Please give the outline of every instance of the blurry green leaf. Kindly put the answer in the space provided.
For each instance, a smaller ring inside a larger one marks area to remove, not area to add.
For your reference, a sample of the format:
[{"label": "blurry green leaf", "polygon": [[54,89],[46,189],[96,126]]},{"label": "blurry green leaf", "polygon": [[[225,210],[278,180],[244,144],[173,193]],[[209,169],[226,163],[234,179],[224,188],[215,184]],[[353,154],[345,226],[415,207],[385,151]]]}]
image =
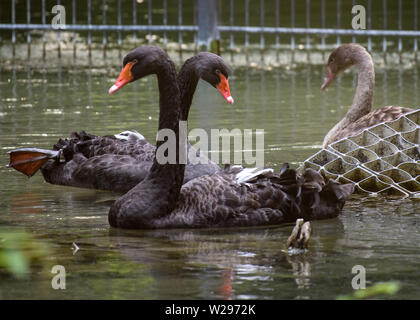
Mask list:
[{"label": "blurry green leaf", "polygon": [[393,295],[397,293],[401,287],[399,281],[390,281],[388,282],[381,282],[374,285],[365,289],[357,290],[351,295],[343,295],[336,298],[339,300],[348,300],[361,299],[374,298],[379,295]]},{"label": "blurry green leaf", "polygon": [[0,230],[0,271],[2,268],[17,278],[24,278],[28,277],[31,263],[44,257],[48,254],[48,249],[44,243],[37,241],[29,234],[23,231],[6,231]]},{"label": "blurry green leaf", "polygon": [[26,276],[29,270],[29,264],[28,260],[25,256],[22,251],[13,251],[7,252],[0,252],[0,267],[5,267],[9,272],[13,274],[18,278],[22,278]]}]

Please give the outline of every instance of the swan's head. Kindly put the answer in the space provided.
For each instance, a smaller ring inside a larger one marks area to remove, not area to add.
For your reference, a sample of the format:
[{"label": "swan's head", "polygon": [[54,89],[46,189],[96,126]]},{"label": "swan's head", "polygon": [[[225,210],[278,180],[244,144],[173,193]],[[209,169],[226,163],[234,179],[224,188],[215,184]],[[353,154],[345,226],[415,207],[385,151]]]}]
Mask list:
[{"label": "swan's head", "polygon": [[153,46],[142,46],[133,50],[126,55],[123,60],[123,67],[118,78],[113,86],[109,90],[109,94],[113,94],[127,84],[134,81],[151,74],[156,73],[163,64],[162,62],[170,60],[168,56],[161,48]]},{"label": "swan's head", "polygon": [[349,43],[348,44],[344,44],[335,49],[330,55],[328,60],[326,73],[322,87],[321,85],[321,90],[325,90],[330,84],[334,82],[338,75],[348,68],[357,63],[360,56],[369,55],[364,47],[357,44]]},{"label": "swan's head", "polygon": [[223,97],[228,103],[233,104],[234,102],[230,92],[230,89],[228,80],[230,72],[229,68],[223,59],[219,56],[215,54],[208,52],[202,52],[186,61],[185,65],[191,64],[195,71],[197,77],[200,78],[209,83],[219,91]]}]

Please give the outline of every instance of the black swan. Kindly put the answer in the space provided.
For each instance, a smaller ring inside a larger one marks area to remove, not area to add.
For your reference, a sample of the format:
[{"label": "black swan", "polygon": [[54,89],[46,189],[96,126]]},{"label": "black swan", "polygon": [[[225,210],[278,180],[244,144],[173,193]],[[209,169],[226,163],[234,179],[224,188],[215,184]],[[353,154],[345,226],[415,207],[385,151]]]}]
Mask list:
[{"label": "black swan", "polygon": [[[143,180],[149,171],[154,157],[155,147],[151,144],[140,134],[134,131],[126,131],[114,136],[96,136],[83,132],[77,133],[72,133],[70,139],[60,139],[54,146],[53,151],[31,148],[18,149],[10,152],[11,161],[9,165],[31,177],[40,168],[45,180],[53,184],[108,190],[120,192],[126,192]],[[177,77],[177,82],[181,92],[181,120],[187,120],[194,93],[198,82],[201,78],[217,88],[228,103],[233,104],[228,81],[228,68],[223,59],[216,55],[208,52],[202,52],[187,60],[181,68]],[[133,62],[149,53],[153,55],[154,47],[139,47],[126,55],[120,75],[108,93],[112,94],[128,83],[137,80],[136,68],[133,68]],[[201,160],[195,165],[187,163],[184,178],[184,183],[199,176],[214,173],[221,170],[217,164],[197,152],[197,157]],[[61,154],[64,156],[65,162],[59,162]],[[192,147],[188,142],[187,148],[189,152]]]},{"label": "black swan", "polygon": [[324,90],[333,82],[340,73],[351,66],[356,65],[358,69],[358,80],[356,92],[351,106],[348,112],[343,119],[334,126],[326,135],[323,142],[323,148],[327,147],[331,143],[346,137],[356,135],[367,128],[380,123],[395,120],[404,114],[414,110],[412,109],[396,106],[386,106],[371,112],[373,100],[375,77],[373,61],[370,55],[365,48],[357,44],[350,43],[341,45],[332,52],[329,57],[325,79],[321,89]]},{"label": "black swan", "polygon": [[[295,221],[299,217],[307,220],[328,218],[337,216],[354,188],[353,184],[340,185],[331,181],[326,183],[321,175],[309,168],[301,175],[284,164],[279,173],[274,173],[272,169],[246,169],[236,166],[231,167],[225,171],[199,177],[191,180],[183,185],[185,164],[161,164],[155,156],[150,171],[143,181],[114,202],[110,209],[108,217],[112,227],[135,229],[150,228],[171,228],[228,227],[269,225]],[[172,130],[176,137],[175,150],[177,159],[181,152],[179,144],[180,137],[178,133],[179,121],[182,117],[180,92],[176,79],[175,67],[164,51],[156,49],[153,55],[149,54],[146,58],[137,58],[134,66],[138,77],[156,74],[158,79],[160,108],[159,130]],[[156,144],[157,151],[164,141],[158,140]]]}]

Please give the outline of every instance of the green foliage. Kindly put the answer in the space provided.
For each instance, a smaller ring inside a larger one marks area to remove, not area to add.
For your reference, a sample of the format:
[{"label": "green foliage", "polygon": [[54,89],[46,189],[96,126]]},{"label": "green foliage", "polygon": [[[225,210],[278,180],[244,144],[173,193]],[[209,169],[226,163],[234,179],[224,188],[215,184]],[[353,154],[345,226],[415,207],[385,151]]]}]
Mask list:
[{"label": "green foliage", "polygon": [[48,254],[48,248],[44,243],[36,241],[27,233],[23,231],[13,232],[0,230],[0,271],[3,269],[18,279],[28,278],[31,264]]},{"label": "green foliage", "polygon": [[380,295],[393,295],[397,293],[400,289],[400,283],[397,281],[390,281],[388,282],[380,282],[372,286],[365,289],[357,290],[352,294],[348,295],[343,295],[336,298],[339,300],[350,300],[361,299],[376,298]]},{"label": "green foliage", "polygon": [[215,40],[217,39],[213,40],[212,40],[210,44],[210,52],[214,53],[218,55],[220,55],[220,40]]}]

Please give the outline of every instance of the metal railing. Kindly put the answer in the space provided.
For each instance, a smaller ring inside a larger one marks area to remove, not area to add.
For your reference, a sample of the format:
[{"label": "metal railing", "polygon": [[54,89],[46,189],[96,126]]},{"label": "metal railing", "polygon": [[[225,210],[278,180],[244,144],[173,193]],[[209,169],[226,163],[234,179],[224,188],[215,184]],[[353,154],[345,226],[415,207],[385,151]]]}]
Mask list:
[{"label": "metal railing", "polygon": [[[356,41],[367,43],[368,50],[372,50],[373,45],[382,47],[382,51],[387,52],[390,46],[395,46],[390,39],[394,37],[398,52],[404,49],[417,52],[420,33],[418,29],[418,19],[419,11],[418,0],[375,1],[371,0],[358,1],[366,10],[366,30],[355,30],[351,28],[352,7],[357,4],[355,0],[350,1],[338,0],[333,1],[319,0],[222,0],[110,0],[87,1],[65,0],[48,1],[44,0],[32,0],[21,1],[11,0],[1,2],[0,34],[3,42],[8,40],[10,31],[13,46],[26,36],[26,41],[29,47],[33,41],[34,31],[42,31],[41,40],[45,45],[47,31],[55,31],[60,45],[62,32],[73,32],[73,43],[76,48],[77,32],[81,33],[90,49],[92,43],[101,43],[105,47],[116,38],[116,44],[121,46],[128,36],[123,39],[123,34],[130,34],[131,41],[139,41],[139,33],[143,33],[149,44],[154,42],[153,34],[159,35],[164,47],[170,41],[177,42],[180,48],[183,43],[193,43],[197,49],[203,46],[208,49],[215,45],[215,50],[224,49],[246,48],[254,46],[260,49],[285,47],[294,51],[297,47],[307,49],[317,48],[325,49],[328,44],[336,45],[344,41]],[[66,25],[57,29],[47,20],[55,16],[51,12],[51,4],[63,6],[66,12]]]}]

